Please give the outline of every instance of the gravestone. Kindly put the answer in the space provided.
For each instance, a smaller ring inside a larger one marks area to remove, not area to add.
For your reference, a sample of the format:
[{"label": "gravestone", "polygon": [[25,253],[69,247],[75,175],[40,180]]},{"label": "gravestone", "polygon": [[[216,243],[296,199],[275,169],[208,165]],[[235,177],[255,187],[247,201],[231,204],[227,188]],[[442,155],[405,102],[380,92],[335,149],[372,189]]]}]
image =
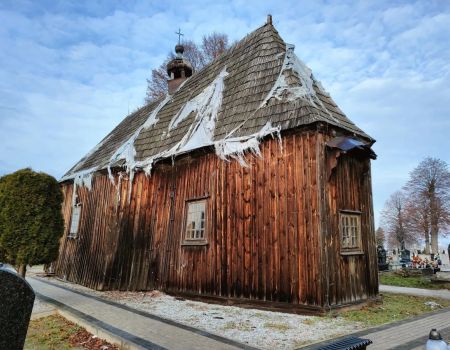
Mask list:
[{"label": "gravestone", "polygon": [[384,246],[379,245],[377,248],[378,263],[378,267],[379,271],[385,271],[389,269],[389,265],[386,261],[386,250],[382,247]]},{"label": "gravestone", "polygon": [[410,263],[411,261],[410,255],[410,251],[408,249],[404,249],[401,251],[401,255],[400,262],[403,263]]},{"label": "gravestone", "polygon": [[3,267],[0,267],[0,349],[16,350],[22,350],[24,345],[35,297],[35,294],[30,285],[20,276],[14,272],[10,271]]}]

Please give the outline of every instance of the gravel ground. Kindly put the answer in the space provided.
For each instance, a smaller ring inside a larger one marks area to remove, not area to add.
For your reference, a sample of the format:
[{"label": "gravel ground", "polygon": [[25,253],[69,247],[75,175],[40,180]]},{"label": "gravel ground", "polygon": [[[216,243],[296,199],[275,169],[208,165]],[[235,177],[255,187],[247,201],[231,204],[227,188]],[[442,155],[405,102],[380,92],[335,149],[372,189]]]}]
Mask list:
[{"label": "gravel ground", "polygon": [[53,278],[47,278],[51,282],[92,295],[98,296],[107,299],[172,320],[251,345],[263,349],[293,349],[305,344],[312,343],[352,332],[362,328],[362,324],[347,321],[339,317],[333,318],[328,317],[306,316],[250,309],[246,309],[233,306],[226,306],[187,300],[180,300],[159,291],[139,292],[119,292],[115,291],[105,292],[95,291],[85,287]]}]

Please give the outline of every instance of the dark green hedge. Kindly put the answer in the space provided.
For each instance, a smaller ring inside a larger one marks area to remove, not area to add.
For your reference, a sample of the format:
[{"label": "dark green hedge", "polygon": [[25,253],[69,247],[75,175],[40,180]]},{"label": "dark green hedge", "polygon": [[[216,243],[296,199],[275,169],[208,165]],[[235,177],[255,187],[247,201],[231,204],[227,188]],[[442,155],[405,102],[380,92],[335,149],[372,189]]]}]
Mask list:
[{"label": "dark green hedge", "polygon": [[24,169],[0,178],[0,261],[17,266],[25,264],[33,265],[53,262],[57,258],[60,238],[63,234],[64,224],[61,209],[63,198],[59,183],[50,175],[35,172],[30,169]]}]

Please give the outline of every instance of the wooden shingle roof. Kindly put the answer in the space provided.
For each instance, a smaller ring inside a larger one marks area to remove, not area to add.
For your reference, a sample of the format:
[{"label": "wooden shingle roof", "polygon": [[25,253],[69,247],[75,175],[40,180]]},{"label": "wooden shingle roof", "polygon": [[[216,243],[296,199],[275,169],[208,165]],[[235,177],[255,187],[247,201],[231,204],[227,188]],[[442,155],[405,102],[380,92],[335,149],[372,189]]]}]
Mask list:
[{"label": "wooden shingle roof", "polygon": [[[100,170],[111,166],[123,165],[128,162],[127,166],[142,165],[148,160],[155,161],[181,151],[187,135],[191,135],[200,127],[199,112],[194,109],[183,118],[173,123],[190,101],[203,94],[212,101],[212,95],[218,91],[221,95],[216,115],[209,114],[208,125],[212,126],[210,145],[217,141],[229,138],[242,138],[257,133],[268,124],[282,131],[317,122],[327,123],[348,131],[370,142],[371,138],[348,119],[331,98],[314,78],[310,71],[293,53],[293,49],[283,41],[274,27],[270,24],[266,24],[248,35],[219,57],[187,80],[173,95],[145,106],[128,116],[90,152],[75,165],[61,180],[68,179],[78,172],[90,169]],[[129,164],[130,157],[135,159],[133,165]],[[223,87],[219,92],[220,82]],[[200,142],[199,146],[208,145]]]}]

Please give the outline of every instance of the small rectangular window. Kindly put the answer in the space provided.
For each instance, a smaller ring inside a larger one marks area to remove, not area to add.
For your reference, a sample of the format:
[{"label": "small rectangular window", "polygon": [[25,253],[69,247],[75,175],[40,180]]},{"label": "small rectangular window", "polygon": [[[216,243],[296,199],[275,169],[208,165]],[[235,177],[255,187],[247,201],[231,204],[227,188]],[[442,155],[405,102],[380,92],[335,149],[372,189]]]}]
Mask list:
[{"label": "small rectangular window", "polygon": [[346,253],[362,253],[361,240],[361,230],[360,213],[341,212],[339,215],[340,221],[341,250],[341,252]]},{"label": "small rectangular window", "polygon": [[187,245],[204,244],[206,243],[206,200],[200,200],[198,201],[193,201],[187,202],[186,222],[185,223],[184,240],[183,244]]},{"label": "small rectangular window", "polygon": [[72,212],[70,229],[68,237],[71,238],[76,238],[78,233],[80,219],[81,213],[81,204],[80,206],[79,204],[72,207]]}]

